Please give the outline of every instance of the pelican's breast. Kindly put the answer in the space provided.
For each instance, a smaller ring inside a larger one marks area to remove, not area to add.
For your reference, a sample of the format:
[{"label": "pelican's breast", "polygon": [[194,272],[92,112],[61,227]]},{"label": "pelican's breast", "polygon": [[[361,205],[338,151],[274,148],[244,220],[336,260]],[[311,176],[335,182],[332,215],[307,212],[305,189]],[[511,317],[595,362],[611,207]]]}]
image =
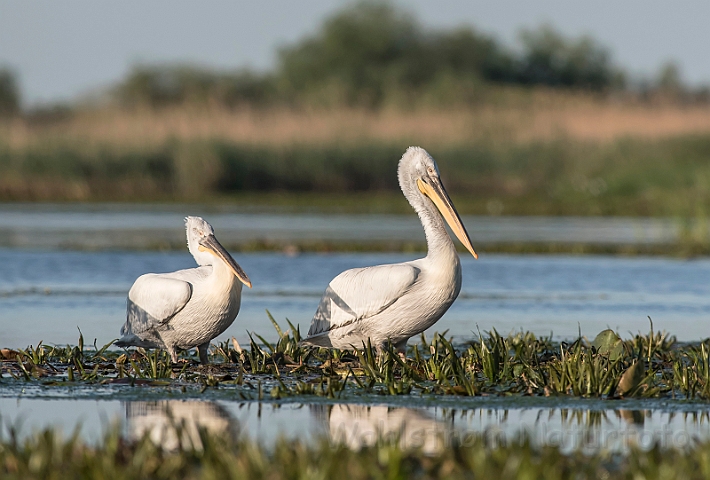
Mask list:
[{"label": "pelican's breast", "polygon": [[[422,332],[438,321],[454,302],[460,292],[462,282],[461,273],[461,267],[458,258],[443,264],[432,262],[430,258],[425,258],[417,261],[417,266],[421,269],[421,273],[416,284],[403,300],[392,313],[395,318],[399,317],[402,323],[400,336],[409,337]],[[396,311],[401,309],[406,311]]]},{"label": "pelican's breast", "polygon": [[180,348],[190,348],[208,342],[225,331],[234,321],[240,309],[241,299],[241,284],[234,275],[224,277],[214,270],[211,274],[193,283],[193,293],[192,297],[186,306],[170,323],[171,330],[163,335],[169,335],[173,344]]}]

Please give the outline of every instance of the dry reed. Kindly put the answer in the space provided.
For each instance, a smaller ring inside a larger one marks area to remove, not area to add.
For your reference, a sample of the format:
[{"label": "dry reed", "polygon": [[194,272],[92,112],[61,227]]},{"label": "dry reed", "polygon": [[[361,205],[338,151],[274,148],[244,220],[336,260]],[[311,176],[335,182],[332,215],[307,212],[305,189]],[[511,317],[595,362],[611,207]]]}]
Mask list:
[{"label": "dry reed", "polygon": [[393,108],[376,111],[359,109],[301,110],[284,108],[260,109],[243,108],[234,110],[216,107],[194,106],[173,107],[160,110],[141,109],[129,110],[110,107],[79,111],[64,121],[37,123],[19,119],[0,124],[0,141],[15,151],[39,144],[71,143],[89,146],[109,145],[115,148],[155,147],[173,139],[184,140],[218,139],[238,144],[280,146],[296,144],[313,145],[403,142],[433,146],[462,145],[484,141],[522,143],[534,141],[552,141],[560,138],[607,143],[623,137],[657,139],[683,135],[710,132],[710,105],[646,104],[625,100],[601,99],[576,95],[540,92],[516,99],[508,95],[496,104],[491,102],[475,107],[443,110],[421,108],[408,111]]}]

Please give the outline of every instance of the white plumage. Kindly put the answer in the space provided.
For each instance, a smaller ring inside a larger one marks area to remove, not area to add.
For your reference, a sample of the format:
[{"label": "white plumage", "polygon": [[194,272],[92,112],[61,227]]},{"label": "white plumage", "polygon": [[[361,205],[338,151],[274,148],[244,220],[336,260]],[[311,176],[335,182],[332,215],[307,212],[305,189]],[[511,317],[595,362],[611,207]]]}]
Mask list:
[{"label": "white plumage", "polygon": [[129,291],[127,302],[127,320],[120,332],[123,337],[115,344],[122,347],[133,346],[164,349],[168,351],[173,362],[177,362],[177,351],[198,347],[201,363],[207,363],[207,349],[211,340],[222,333],[233,323],[240,309],[242,282],[251,288],[251,283],[247,275],[216,239],[212,227],[200,217],[186,217],[186,232],[189,250],[200,267],[161,274],[145,274],[138,278]]},{"label": "white plumage", "polygon": [[379,351],[389,341],[400,351],[404,350],[408,339],[432,326],[448,309],[459,294],[461,287],[461,266],[455,247],[445,228],[444,219],[467,249],[477,258],[468,235],[449,197],[440,181],[438,168],[433,158],[422,148],[410,147],[400,160],[398,170],[399,183],[404,195],[420,217],[426,235],[428,255],[424,258],[408,262],[347,270],[333,279],[327,288],[312,321],[305,343],[310,345],[343,349],[361,348],[369,340]]}]

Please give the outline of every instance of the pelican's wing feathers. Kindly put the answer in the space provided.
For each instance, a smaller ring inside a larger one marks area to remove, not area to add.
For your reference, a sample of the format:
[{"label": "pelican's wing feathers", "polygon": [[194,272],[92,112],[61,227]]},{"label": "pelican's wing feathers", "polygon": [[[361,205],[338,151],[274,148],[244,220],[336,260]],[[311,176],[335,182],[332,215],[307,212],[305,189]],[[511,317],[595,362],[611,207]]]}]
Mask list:
[{"label": "pelican's wing feathers", "polygon": [[128,296],[127,322],[122,331],[124,335],[128,333],[139,334],[166,322],[183,309],[192,296],[192,286],[190,282],[177,278],[171,278],[170,274],[145,274],[138,278],[130,290]]},{"label": "pelican's wing feathers", "polygon": [[341,273],[330,282],[315,314],[308,333],[308,337],[324,334],[330,331],[376,315],[387,309],[412,287],[420,273],[420,269],[410,264],[404,263],[352,269]]}]

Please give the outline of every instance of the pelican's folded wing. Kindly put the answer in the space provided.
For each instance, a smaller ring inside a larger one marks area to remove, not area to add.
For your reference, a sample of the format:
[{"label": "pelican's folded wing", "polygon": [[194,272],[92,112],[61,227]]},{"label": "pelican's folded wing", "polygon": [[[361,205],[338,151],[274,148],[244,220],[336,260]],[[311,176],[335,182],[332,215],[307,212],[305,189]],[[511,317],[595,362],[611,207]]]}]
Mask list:
[{"label": "pelican's folded wing", "polygon": [[138,278],[129,291],[127,305],[127,321],[121,332],[124,335],[128,333],[139,334],[166,322],[183,309],[192,296],[192,287],[190,283],[179,279],[171,278],[158,274],[146,274]]},{"label": "pelican's folded wing", "polygon": [[330,282],[315,314],[308,333],[308,337],[319,335],[337,328],[342,327],[378,314],[388,308],[410,289],[415,282],[420,272],[418,268],[408,264],[393,264],[348,270],[340,274]]}]

